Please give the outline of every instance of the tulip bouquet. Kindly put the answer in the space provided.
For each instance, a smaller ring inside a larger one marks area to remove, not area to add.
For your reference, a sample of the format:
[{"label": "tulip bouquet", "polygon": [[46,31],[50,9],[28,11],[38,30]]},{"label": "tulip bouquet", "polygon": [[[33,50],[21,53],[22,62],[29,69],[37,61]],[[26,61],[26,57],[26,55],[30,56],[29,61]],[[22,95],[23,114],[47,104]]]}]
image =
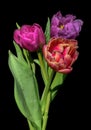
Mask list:
[{"label": "tulip bouquet", "polygon": [[[14,95],[16,103],[20,111],[27,120],[29,127],[30,130],[46,130],[47,123],[48,119],[48,114],[51,102],[53,101],[59,89],[64,82],[65,79],[67,75],[71,72],[73,68],[72,66],[77,59],[79,54],[77,50],[78,46],[78,42],[76,39],[80,32],[83,24],[83,21],[79,19],[76,19],[76,16],[69,14],[65,16],[62,16],[61,12],[59,10],[57,13],[53,15],[51,19],[48,16],[48,20],[46,24],[46,26],[44,32],[42,28],[39,24],[35,23],[32,25],[23,25],[21,26],[16,23],[16,29],[14,32],[13,38],[14,38],[13,42],[15,49],[15,54],[13,53],[9,50],[9,55],[8,62],[10,70],[11,71],[14,78]],[[36,69],[40,70],[41,77],[43,84],[43,91],[41,95],[40,96],[39,90],[40,86],[39,85],[38,79],[36,75],[40,74],[36,73]]]}]

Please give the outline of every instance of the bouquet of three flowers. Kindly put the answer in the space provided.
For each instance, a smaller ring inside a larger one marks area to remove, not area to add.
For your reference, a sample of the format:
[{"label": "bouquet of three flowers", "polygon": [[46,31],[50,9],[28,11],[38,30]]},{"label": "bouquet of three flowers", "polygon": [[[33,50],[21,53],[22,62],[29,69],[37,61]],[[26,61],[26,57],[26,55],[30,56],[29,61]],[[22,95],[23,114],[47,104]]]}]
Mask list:
[{"label": "bouquet of three flowers", "polygon": [[[80,32],[83,24],[83,21],[70,14],[63,17],[60,11],[58,12],[52,16],[52,19],[48,18],[48,20],[44,32],[42,28],[38,23],[34,23],[33,25],[24,25],[20,26],[16,23],[17,28],[14,32],[14,41],[13,41],[16,52],[16,54],[13,54],[9,49],[9,57],[8,59],[9,67],[11,71],[14,78],[14,95],[16,103],[20,111],[27,120],[29,127],[30,130],[46,130],[49,109],[51,103],[57,94],[58,91],[61,86],[62,85],[67,74],[71,72],[73,68],[72,67],[73,63],[77,60],[79,54],[77,50],[78,46],[78,42],[76,39]],[[38,80],[36,76],[36,65],[38,65],[40,69],[41,76],[43,81],[43,89],[44,89],[42,94],[40,97],[39,90],[39,85]],[[37,54],[36,57],[32,55]]]}]

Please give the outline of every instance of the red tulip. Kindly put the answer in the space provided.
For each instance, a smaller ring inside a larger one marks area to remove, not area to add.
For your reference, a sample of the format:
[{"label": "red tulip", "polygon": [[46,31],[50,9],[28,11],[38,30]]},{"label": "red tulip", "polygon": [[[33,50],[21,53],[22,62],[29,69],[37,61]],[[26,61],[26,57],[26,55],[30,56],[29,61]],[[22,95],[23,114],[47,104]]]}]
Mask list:
[{"label": "red tulip", "polygon": [[43,53],[46,60],[49,66],[54,69],[54,70],[58,72],[67,74],[68,73],[72,71],[72,67],[73,63],[77,60],[78,56],[79,52],[78,54],[77,48],[78,48],[77,44],[78,44],[77,40],[71,39],[55,38],[51,38],[53,39],[50,39],[49,43],[43,46]]}]

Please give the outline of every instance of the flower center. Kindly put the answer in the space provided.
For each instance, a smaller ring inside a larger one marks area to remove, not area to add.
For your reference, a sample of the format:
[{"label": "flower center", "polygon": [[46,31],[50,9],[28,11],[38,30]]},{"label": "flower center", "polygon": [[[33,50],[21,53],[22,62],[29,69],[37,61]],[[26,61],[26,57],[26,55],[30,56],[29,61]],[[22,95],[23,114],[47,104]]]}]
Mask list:
[{"label": "flower center", "polygon": [[64,27],[64,25],[60,25],[60,26],[61,31]]},{"label": "flower center", "polygon": [[59,61],[61,57],[61,53],[56,51],[55,50],[52,54],[53,57],[55,58],[56,62],[60,62]]}]

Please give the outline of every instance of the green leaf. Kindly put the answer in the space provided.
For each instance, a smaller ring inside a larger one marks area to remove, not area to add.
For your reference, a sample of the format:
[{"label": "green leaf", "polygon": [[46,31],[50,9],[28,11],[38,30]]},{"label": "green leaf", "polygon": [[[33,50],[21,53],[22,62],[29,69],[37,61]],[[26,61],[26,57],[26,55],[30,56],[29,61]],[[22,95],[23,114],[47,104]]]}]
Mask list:
[{"label": "green leaf", "polygon": [[16,51],[16,54],[19,59],[19,60],[23,60],[24,61],[25,60],[23,54],[22,50],[18,44],[17,45],[15,41],[13,41],[14,46]]},{"label": "green leaf", "polygon": [[16,21],[16,25],[19,30],[20,28],[20,27],[18,23]]},{"label": "green leaf", "polygon": [[46,26],[45,31],[46,42],[47,44],[50,39],[50,21],[49,16],[47,22]]},{"label": "green leaf", "polygon": [[63,83],[63,78],[64,74],[56,72],[56,74],[52,83],[51,87],[52,97],[52,101],[56,95],[59,88],[59,86],[60,88]]},{"label": "green leaf", "polygon": [[[46,44],[49,42],[50,38],[50,19],[49,16],[46,24],[45,32]],[[46,62],[44,57],[43,56],[43,60],[45,67],[45,68],[48,73],[48,66],[47,62]]]},{"label": "green leaf", "polygon": [[40,66],[39,60],[38,59],[34,59],[33,61]]},{"label": "green leaf", "polygon": [[10,69],[14,78],[14,84],[15,82],[14,91],[15,100],[20,111],[27,119],[31,121],[34,126],[35,126],[37,130],[41,130],[41,119],[42,119],[40,103],[38,88],[38,86],[36,78],[31,68],[26,62],[20,60],[13,54],[9,51],[9,61],[8,59],[9,67]]}]

